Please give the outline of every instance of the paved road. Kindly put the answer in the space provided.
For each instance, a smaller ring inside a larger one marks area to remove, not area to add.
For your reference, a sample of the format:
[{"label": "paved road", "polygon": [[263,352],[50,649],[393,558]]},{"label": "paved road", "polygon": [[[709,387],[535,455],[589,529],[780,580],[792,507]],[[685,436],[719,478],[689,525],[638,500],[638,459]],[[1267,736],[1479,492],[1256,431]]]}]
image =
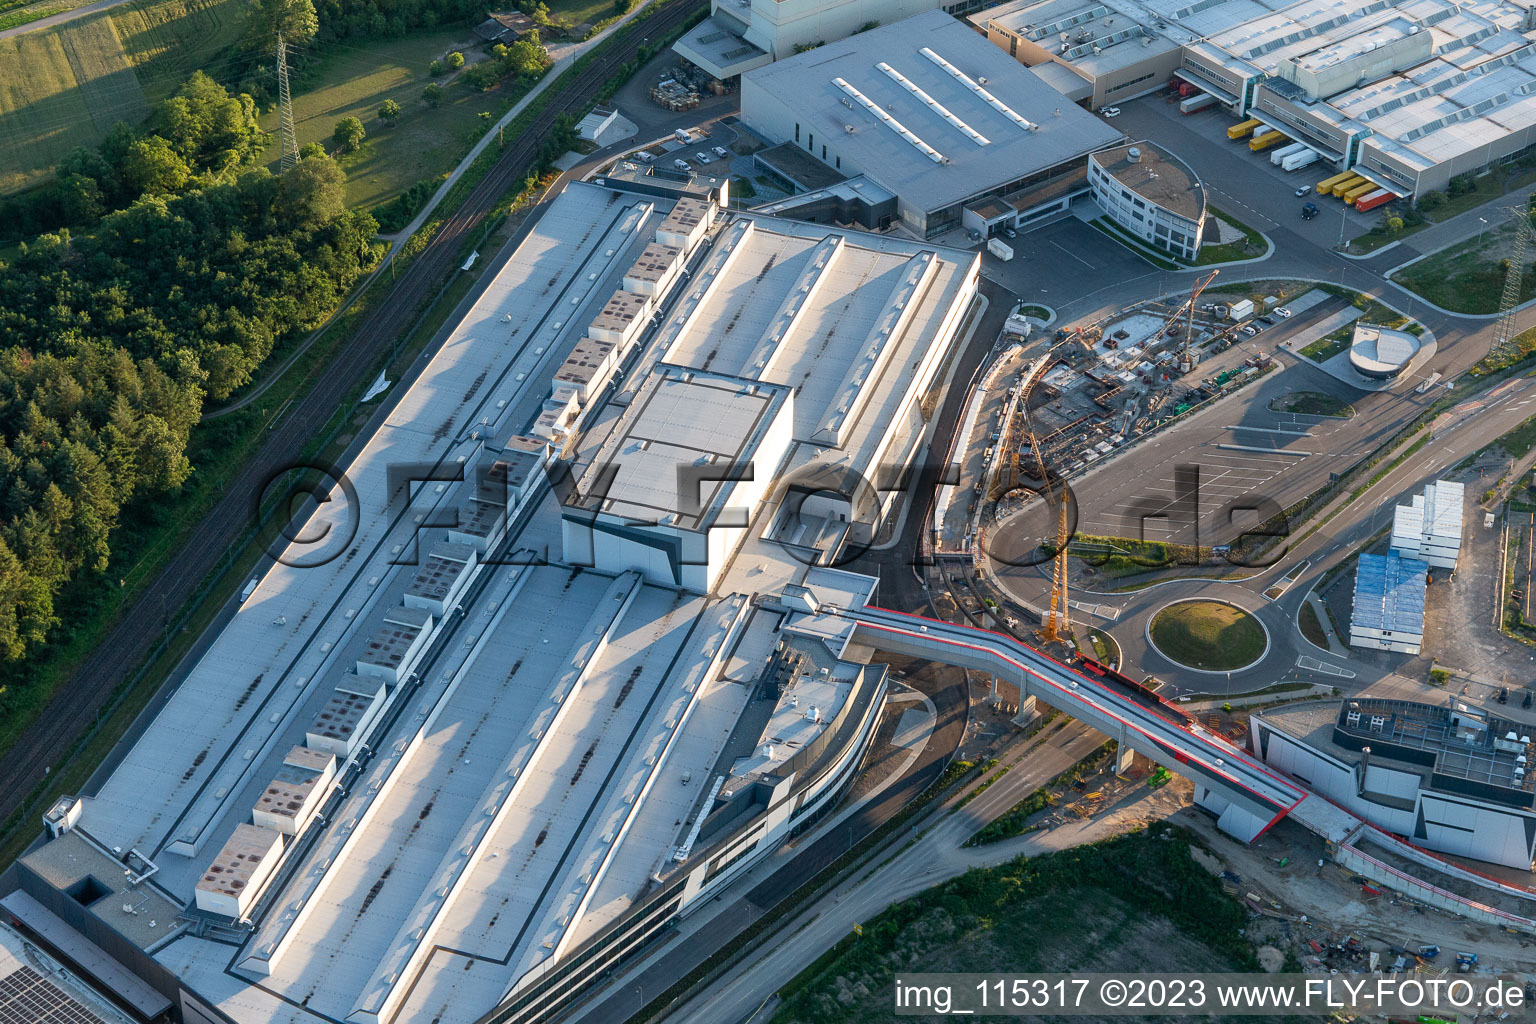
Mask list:
[{"label": "paved road", "polygon": [[602,1023],[626,1020],[658,995],[702,963],[777,904],[911,802],[940,776],[964,733],[968,710],[962,675],[958,670],[914,663],[904,682],[927,695],[934,704],[938,720],[922,753],[897,782],[886,789],[837,828],[810,841],[768,879],[745,891],[728,891],[724,898],[734,901],[730,909],[715,916],[652,962],[638,976],[622,975],[609,991],[571,1015],[570,1020]]},{"label": "paved road", "polygon": [[[166,608],[181,608],[192,598],[201,582],[225,560],[228,549],[249,523],[266,482],[285,470],[332,416],[354,386],[375,366],[380,352],[389,349],[421,303],[435,294],[457,259],[457,251],[466,239],[474,237],[499,198],[526,172],[558,115],[584,110],[605,82],[612,68],[632,59],[644,40],[632,36],[619,43],[608,62],[594,62],[536,117],[529,130],[510,144],[495,165],[442,227],[350,339],[335,353],[325,374],[270,428],[262,446],[226,488],[216,505],[184,542],[158,576],[63,686],[26,735],[0,757],[0,777],[8,782],[0,797],[0,820],[12,813],[85,729],[116,688],[136,669],[162,636]],[[686,19],[702,6],[702,0],[674,0],[650,19],[649,30],[660,35]],[[365,438],[390,410],[404,387],[396,387],[358,436]],[[413,375],[431,354],[430,348],[412,369]]]},{"label": "paved road", "polygon": [[1016,765],[971,802],[930,822],[920,836],[887,863],[838,887],[777,930],[778,940],[691,997],[686,1003],[661,1019],[678,1024],[734,1024],[747,1020],[784,984],[851,931],[854,924],[869,921],[886,908],[975,867],[1010,859],[1017,851],[1011,847],[964,850],[961,846],[971,835],[1102,744],[1106,738],[1075,721],[1039,739],[1010,759]]},{"label": "paved road", "polygon": [[96,2],[52,15],[8,29],[0,31],[0,40],[67,23],[82,17],[110,9],[130,1],[128,0],[100,0]]}]

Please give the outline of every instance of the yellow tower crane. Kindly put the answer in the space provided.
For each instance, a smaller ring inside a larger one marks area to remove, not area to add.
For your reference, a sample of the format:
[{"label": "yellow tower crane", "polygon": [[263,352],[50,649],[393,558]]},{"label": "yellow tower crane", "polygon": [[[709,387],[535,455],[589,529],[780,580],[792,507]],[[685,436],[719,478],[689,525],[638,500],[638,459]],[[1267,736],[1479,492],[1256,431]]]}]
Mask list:
[{"label": "yellow tower crane", "polygon": [[1021,398],[1031,450],[1040,475],[1047,507],[1056,513],[1055,552],[1053,562],[1053,581],[1048,614],[1043,625],[1042,636],[1047,643],[1066,642],[1071,635],[1070,608],[1068,597],[1068,551],[1070,540],[1069,496],[1065,481],[1050,471],[1045,462],[1029,406],[1030,394],[1053,359],[1054,350],[1040,357],[1026,372],[1021,388]]}]

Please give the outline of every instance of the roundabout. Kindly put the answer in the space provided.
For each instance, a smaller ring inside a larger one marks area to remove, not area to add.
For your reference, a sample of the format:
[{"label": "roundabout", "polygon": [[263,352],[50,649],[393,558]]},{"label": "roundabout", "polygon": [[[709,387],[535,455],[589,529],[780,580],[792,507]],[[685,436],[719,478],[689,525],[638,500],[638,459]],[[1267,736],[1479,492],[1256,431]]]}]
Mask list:
[{"label": "roundabout", "polygon": [[1255,615],[1227,601],[1208,598],[1189,598],[1168,603],[1151,616],[1146,627],[1147,641],[1153,649],[1171,662],[1186,670],[1223,673],[1247,669],[1258,663],[1267,652],[1270,643],[1268,630]]}]

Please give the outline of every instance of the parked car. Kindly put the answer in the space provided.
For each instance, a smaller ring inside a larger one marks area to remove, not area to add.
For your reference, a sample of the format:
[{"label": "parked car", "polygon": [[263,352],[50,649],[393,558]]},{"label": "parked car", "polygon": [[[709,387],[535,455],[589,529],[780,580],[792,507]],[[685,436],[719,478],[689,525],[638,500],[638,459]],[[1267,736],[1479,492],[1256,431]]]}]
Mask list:
[{"label": "parked car", "polygon": [[1012,239],[1017,237],[1017,231],[1010,227],[1006,227],[1002,230],[1008,238]]},{"label": "parked car", "polygon": [[636,158],[643,163],[649,163],[653,162],[655,158],[653,154],[646,150],[642,150],[635,154]]},{"label": "parked car", "polygon": [[698,160],[701,164],[707,164],[712,162],[714,158],[708,152],[702,151],[698,151],[695,155]]},{"label": "parked car", "polygon": [[1299,187],[1295,190],[1294,195],[1298,197],[1306,196],[1312,190],[1312,186],[1304,185]]},{"label": "parked car", "polygon": [[1120,108],[1114,106],[1102,108],[1100,111],[1101,115],[1106,118],[1112,118],[1117,116],[1121,113]]},{"label": "parked car", "polygon": [[721,146],[716,146],[712,148],[715,155],[723,159],[728,158],[730,152]]},{"label": "parked car", "polygon": [[1252,325],[1245,325],[1240,328],[1241,333],[1250,338],[1256,335],[1259,331]]},{"label": "parked car", "polygon": [[1292,312],[1286,307],[1278,307],[1272,311],[1277,316],[1283,319],[1287,319],[1292,316]]},{"label": "parked car", "polygon": [[691,171],[691,167],[687,161],[679,158],[674,160],[674,166],[681,171]]}]

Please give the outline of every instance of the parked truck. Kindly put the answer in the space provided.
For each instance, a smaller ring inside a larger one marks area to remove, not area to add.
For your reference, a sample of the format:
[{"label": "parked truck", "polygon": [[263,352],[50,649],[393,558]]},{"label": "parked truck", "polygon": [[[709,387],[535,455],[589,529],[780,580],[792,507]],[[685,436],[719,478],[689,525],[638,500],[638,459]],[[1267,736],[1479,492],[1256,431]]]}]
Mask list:
[{"label": "parked truck", "polygon": [[1368,182],[1365,178],[1357,174],[1351,174],[1348,178],[1334,185],[1331,191],[1333,197],[1342,199],[1347,193]]},{"label": "parked truck", "polygon": [[1352,171],[1348,171],[1333,175],[1317,183],[1316,188],[1317,193],[1326,195],[1331,193],[1333,186],[1352,177],[1357,177]]},{"label": "parked truck", "polygon": [[1280,148],[1272,152],[1270,159],[1272,164],[1276,166],[1281,165],[1284,159],[1290,156],[1301,152],[1307,149],[1306,144],[1297,142]]},{"label": "parked truck", "polygon": [[1262,122],[1256,119],[1249,119],[1231,126],[1227,130],[1227,135],[1230,140],[1239,140],[1247,137],[1257,128],[1262,127]]},{"label": "parked truck", "polygon": [[986,248],[992,255],[1005,262],[1012,260],[1014,253],[1011,247],[996,237],[988,240]]},{"label": "parked truck", "polygon": [[1289,172],[1295,171],[1309,166],[1320,159],[1320,154],[1314,150],[1304,148],[1302,152],[1289,157],[1281,163],[1282,170]]},{"label": "parked truck", "polygon": [[1275,146],[1287,143],[1290,139],[1281,132],[1271,130],[1263,134],[1256,133],[1249,143],[1250,150],[1258,152],[1267,150]]},{"label": "parked truck", "polygon": [[1216,103],[1216,97],[1209,93],[1202,93],[1182,100],[1179,105],[1180,114],[1191,114],[1211,106]]},{"label": "parked truck", "polygon": [[1377,189],[1377,190],[1357,199],[1354,205],[1357,211],[1366,211],[1378,207],[1398,197],[1388,189]]},{"label": "parked truck", "polygon": [[1252,316],[1255,310],[1255,303],[1250,299],[1243,299],[1230,304],[1228,311],[1228,318],[1235,322],[1244,320]]},{"label": "parked truck", "polygon": [[1369,180],[1365,180],[1355,187],[1345,192],[1342,197],[1347,205],[1354,205],[1356,201],[1380,189],[1377,185]]}]

